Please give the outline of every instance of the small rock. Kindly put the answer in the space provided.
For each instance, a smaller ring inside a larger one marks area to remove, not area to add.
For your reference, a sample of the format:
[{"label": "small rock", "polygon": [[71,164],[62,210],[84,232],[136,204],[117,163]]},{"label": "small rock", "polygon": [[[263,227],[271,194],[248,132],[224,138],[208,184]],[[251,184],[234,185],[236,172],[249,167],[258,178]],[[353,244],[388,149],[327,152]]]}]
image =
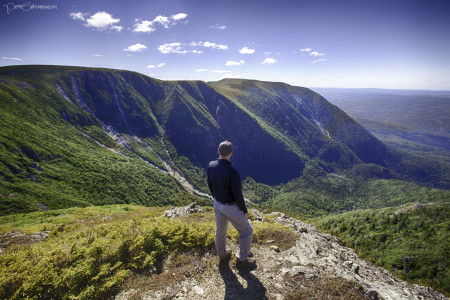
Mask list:
[{"label": "small rock", "polygon": [[195,285],[195,286],[192,287],[192,289],[195,293],[199,295],[203,295],[204,294],[204,290],[200,287]]},{"label": "small rock", "polygon": [[278,283],[274,283],[275,286],[279,289],[283,289],[283,286],[282,285]]},{"label": "small rock", "polygon": [[284,299],[283,295],[279,294],[273,294],[274,297],[275,295],[275,299],[278,300],[283,300]]},{"label": "small rock", "polygon": [[306,227],[301,227],[297,229],[299,230],[298,231],[301,233],[308,233],[308,231]]},{"label": "small rock", "polygon": [[274,243],[274,240],[266,240],[266,243],[269,244]]},{"label": "small rock", "polygon": [[270,248],[275,251],[278,252],[280,252],[280,250],[278,246],[271,246]]},{"label": "small rock", "polygon": [[45,231],[41,232],[37,232],[30,235],[31,239],[34,241],[40,241],[45,239],[49,237],[49,235],[50,231]]},{"label": "small rock", "polygon": [[368,299],[371,300],[378,300],[379,298],[378,292],[373,290],[369,290],[367,294],[368,294]]},{"label": "small rock", "polygon": [[293,276],[298,275],[302,275],[308,278],[314,277],[317,276],[317,272],[313,269],[303,266],[295,266],[291,268],[284,268],[281,270],[282,274],[282,275],[289,274]]},{"label": "small rock", "polygon": [[4,234],[4,236],[15,237],[19,236],[23,236],[25,235],[20,232],[21,231],[14,230],[14,231]]},{"label": "small rock", "polygon": [[282,219],[284,219],[286,217],[284,213],[278,212],[273,212],[268,215],[269,216],[276,216]]},{"label": "small rock", "polygon": [[266,222],[266,219],[265,218],[261,212],[255,209],[251,209],[251,211],[255,216],[255,221]]},{"label": "small rock", "polygon": [[37,203],[36,206],[38,206],[42,211],[46,211],[49,209],[42,203]]}]

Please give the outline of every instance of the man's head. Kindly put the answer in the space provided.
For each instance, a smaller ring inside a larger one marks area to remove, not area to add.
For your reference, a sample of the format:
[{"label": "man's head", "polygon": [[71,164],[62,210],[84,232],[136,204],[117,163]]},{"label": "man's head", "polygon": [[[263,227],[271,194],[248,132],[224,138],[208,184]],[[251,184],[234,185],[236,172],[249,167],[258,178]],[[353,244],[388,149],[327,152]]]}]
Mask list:
[{"label": "man's head", "polygon": [[228,141],[225,141],[221,142],[218,148],[218,153],[221,159],[222,158],[229,158],[231,155],[233,151],[232,147],[232,143]]}]

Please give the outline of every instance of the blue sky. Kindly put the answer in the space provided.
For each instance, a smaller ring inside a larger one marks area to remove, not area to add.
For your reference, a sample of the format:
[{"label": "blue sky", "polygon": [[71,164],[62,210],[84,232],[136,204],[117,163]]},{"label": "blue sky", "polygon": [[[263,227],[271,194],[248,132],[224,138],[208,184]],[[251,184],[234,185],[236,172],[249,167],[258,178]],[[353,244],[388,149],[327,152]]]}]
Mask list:
[{"label": "blue sky", "polygon": [[26,0],[0,0],[0,65],[41,64],[101,67],[130,70],[164,80],[193,79],[212,81],[230,77],[286,82],[294,85],[310,87],[333,87],[450,90],[450,1],[422,0],[307,0],[278,1],[255,0],[225,1],[203,0],[158,0],[136,1],[104,0],[100,1],[38,0],[34,2]]}]

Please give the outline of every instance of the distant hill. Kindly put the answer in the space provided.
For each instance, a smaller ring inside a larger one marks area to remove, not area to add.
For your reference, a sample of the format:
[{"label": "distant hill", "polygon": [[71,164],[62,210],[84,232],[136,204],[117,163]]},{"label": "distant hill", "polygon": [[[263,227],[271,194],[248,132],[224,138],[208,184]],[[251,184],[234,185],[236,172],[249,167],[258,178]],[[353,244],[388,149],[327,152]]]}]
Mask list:
[{"label": "distant hill", "polygon": [[390,90],[368,89],[336,89],[318,88],[314,90],[325,96],[329,101],[338,106],[354,118],[364,124],[367,128],[377,130],[377,125],[381,131],[381,128],[389,126],[394,127],[392,131],[399,130],[415,132],[415,134],[422,133],[422,135],[414,137],[415,135],[405,136],[406,139],[414,140],[418,142],[433,143],[433,139],[435,139],[433,146],[445,149],[450,151],[450,92],[438,91]]},{"label": "distant hill", "polygon": [[400,152],[404,161],[408,161],[421,166],[420,169],[435,169],[434,175],[428,171],[429,176],[436,176],[434,182],[442,180],[447,182],[450,177],[450,91],[387,90],[379,89],[347,89],[325,88],[315,88],[314,90],[322,94],[328,100],[342,109],[366,128],[390,148]]},{"label": "distant hill", "polygon": [[134,202],[142,204],[171,203],[183,189],[201,195],[206,189],[204,170],[208,162],[216,157],[218,143],[226,138],[236,145],[233,161],[243,177],[251,177],[258,182],[274,185],[302,176],[305,167],[322,172],[340,172],[369,164],[384,167],[390,164],[385,145],[337,107],[318,94],[308,89],[277,83],[232,79],[209,83],[198,81],[161,81],[133,72],[107,69],[49,66],[11,66],[0,68],[0,92],[2,103],[0,110],[0,175],[1,205],[4,212],[36,209],[35,204],[39,201],[52,208],[78,205]]}]

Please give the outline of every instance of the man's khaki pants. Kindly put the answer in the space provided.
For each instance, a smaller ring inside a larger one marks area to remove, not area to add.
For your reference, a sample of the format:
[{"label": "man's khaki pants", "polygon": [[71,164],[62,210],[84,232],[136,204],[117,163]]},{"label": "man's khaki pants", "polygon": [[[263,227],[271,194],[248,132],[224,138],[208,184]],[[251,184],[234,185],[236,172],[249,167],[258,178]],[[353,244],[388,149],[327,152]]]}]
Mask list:
[{"label": "man's khaki pants", "polygon": [[220,259],[226,255],[226,235],[229,221],[238,232],[239,234],[239,244],[240,250],[238,260],[246,260],[250,251],[253,233],[253,229],[250,223],[246,218],[244,212],[236,205],[226,205],[214,200],[214,207],[216,223],[215,248]]}]

